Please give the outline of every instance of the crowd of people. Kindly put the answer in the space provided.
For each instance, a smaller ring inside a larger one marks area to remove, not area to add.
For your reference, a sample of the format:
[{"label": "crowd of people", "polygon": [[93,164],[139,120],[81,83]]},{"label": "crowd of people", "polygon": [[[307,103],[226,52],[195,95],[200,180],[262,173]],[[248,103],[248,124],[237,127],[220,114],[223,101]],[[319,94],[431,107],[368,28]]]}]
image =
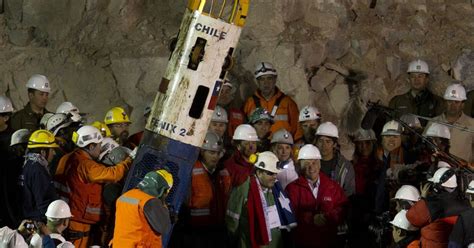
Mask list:
[{"label": "crowd of people", "polygon": [[[11,100],[5,96],[0,96],[0,143],[2,186],[0,230],[1,247],[88,247],[94,245],[102,247],[161,247],[164,243],[171,247],[404,247],[471,247],[474,243],[474,147],[473,90],[468,95],[462,84],[450,84],[441,98],[428,90],[430,72],[427,62],[416,60],[409,63],[408,74],[411,90],[390,100],[389,115],[378,115],[372,129],[360,129],[349,136],[356,147],[352,157],[347,158],[341,153],[339,141],[343,132],[335,123],[324,120],[324,114],[317,109],[318,99],[314,99],[315,106],[298,107],[294,100],[276,87],[278,72],[270,62],[261,62],[255,68],[256,92],[241,106],[235,106],[236,84],[225,79],[209,128],[190,176],[188,194],[178,214],[169,212],[166,200],[177,179],[165,168],[147,173],[137,187],[122,194],[124,182],[143,136],[143,131],[129,135],[130,120],[124,108],[112,107],[102,119],[90,123],[72,102],[61,103],[54,113],[46,109],[51,86],[45,75],[33,75],[26,84],[29,100],[23,109],[15,112]],[[144,112],[145,119],[150,115],[151,109],[148,105]]]}]

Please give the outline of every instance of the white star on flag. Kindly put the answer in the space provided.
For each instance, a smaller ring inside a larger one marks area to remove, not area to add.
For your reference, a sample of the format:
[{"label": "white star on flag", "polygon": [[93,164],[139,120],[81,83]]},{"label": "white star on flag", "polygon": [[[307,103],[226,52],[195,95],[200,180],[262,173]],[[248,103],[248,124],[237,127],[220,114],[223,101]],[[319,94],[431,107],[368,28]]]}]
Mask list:
[{"label": "white star on flag", "polygon": [[285,209],[290,212],[291,212],[291,209],[289,203],[290,203],[288,198],[285,197],[282,192],[280,192],[279,199],[281,205],[283,209]]}]

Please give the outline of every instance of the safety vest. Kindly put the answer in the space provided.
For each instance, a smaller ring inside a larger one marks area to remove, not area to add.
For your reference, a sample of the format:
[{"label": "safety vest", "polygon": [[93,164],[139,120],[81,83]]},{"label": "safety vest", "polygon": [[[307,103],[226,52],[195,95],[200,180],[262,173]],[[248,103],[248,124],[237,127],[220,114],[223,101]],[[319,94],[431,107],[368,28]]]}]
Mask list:
[{"label": "safety vest", "polygon": [[78,168],[82,165],[80,164],[92,158],[84,151],[78,149],[73,152],[65,162],[67,166],[64,171],[64,175],[67,180],[68,190],[70,190],[69,203],[73,217],[71,219],[75,221],[90,224],[94,224],[99,222],[102,212],[102,185],[98,183],[93,183],[85,181],[80,177]]},{"label": "safety vest", "polygon": [[226,169],[219,171],[218,178],[213,181],[210,174],[206,171],[202,162],[197,161],[194,166],[192,173],[191,196],[188,205],[190,209],[190,224],[193,226],[207,226],[221,224],[223,223],[226,199],[231,182],[229,174]]},{"label": "safety vest", "polygon": [[118,198],[116,205],[116,217],[113,240],[114,247],[162,247],[161,234],[155,233],[148,223],[144,213],[144,207],[146,203],[154,197],[145,193],[138,189],[132,189]]}]

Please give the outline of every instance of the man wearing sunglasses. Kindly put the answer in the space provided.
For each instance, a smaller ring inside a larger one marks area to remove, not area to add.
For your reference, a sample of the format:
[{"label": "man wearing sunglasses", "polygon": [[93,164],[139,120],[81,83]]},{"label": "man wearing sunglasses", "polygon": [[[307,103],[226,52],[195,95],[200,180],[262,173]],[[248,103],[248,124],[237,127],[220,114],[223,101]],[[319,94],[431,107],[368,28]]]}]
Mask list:
[{"label": "man wearing sunglasses", "polygon": [[286,95],[276,86],[277,80],[277,74],[276,70],[271,63],[266,62],[262,62],[257,65],[254,75],[256,80],[258,89],[253,95],[246,100],[244,107],[244,113],[249,117],[256,108],[260,107],[266,109],[270,114],[274,120],[274,123],[271,128],[271,133],[283,128],[289,131],[297,141],[302,137],[302,132],[298,124],[299,111],[296,103],[290,97]]}]

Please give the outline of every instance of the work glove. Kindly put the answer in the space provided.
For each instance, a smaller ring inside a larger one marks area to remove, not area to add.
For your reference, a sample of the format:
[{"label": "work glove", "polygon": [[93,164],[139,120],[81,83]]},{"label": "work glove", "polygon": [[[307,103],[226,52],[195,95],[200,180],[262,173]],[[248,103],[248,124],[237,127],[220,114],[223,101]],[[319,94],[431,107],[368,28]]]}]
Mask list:
[{"label": "work glove", "polygon": [[129,154],[130,157],[133,161],[135,159],[138,149],[138,147],[135,147]]}]

